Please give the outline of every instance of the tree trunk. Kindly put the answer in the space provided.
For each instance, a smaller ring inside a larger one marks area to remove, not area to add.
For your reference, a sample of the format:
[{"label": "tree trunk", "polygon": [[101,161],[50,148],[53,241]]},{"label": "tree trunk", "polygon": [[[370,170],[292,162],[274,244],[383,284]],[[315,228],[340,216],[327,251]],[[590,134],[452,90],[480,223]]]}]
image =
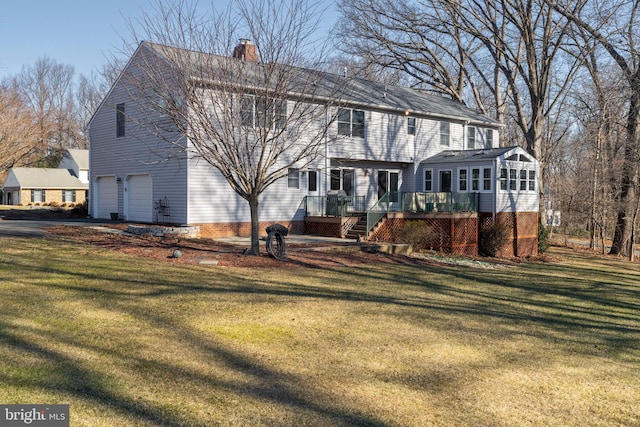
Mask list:
[{"label": "tree trunk", "polygon": [[258,205],[259,207],[258,195],[250,195],[248,202],[250,207],[251,229],[251,248],[248,254],[254,256],[258,256],[260,251],[259,246],[259,218]]},{"label": "tree trunk", "polygon": [[640,83],[639,79],[634,79],[635,84],[632,88],[633,93],[631,97],[627,122],[627,134],[624,153],[624,158],[622,167],[621,190],[619,198],[619,207],[613,241],[610,254],[630,257],[633,246],[633,225],[636,202],[638,182],[638,166],[640,162],[638,154],[640,150],[638,147],[638,121],[640,118]]}]

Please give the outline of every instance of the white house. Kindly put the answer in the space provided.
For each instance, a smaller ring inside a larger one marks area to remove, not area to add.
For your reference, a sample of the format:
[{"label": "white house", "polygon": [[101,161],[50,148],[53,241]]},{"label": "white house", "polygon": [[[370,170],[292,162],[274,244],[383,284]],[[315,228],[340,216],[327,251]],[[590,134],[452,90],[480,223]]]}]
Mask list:
[{"label": "white house", "polygon": [[[289,175],[268,187],[260,198],[261,229],[274,222],[288,225],[292,232],[326,234],[332,216],[343,216],[331,207],[337,195],[345,195],[337,201],[347,204],[349,212],[363,214],[372,209],[379,209],[380,200],[388,200],[385,209],[392,211],[406,208],[405,196],[410,194],[414,202],[421,193],[449,193],[479,202],[464,206],[478,222],[480,217],[495,220],[502,214],[529,213],[537,218],[537,161],[518,147],[500,148],[499,123],[457,102],[408,88],[386,85],[361,79],[324,74],[341,87],[339,107],[326,105],[338,119],[329,125],[323,155],[304,168],[292,168]],[[232,190],[222,175],[205,162],[184,156],[167,156],[160,161],[163,141],[135,124],[143,118],[135,116],[135,103],[122,76],[134,74],[138,63],[151,55],[161,59],[174,48],[142,42],[90,122],[88,129],[90,145],[90,184],[92,193],[90,213],[93,217],[108,219],[114,211],[127,221],[168,223],[198,226],[202,236],[249,235],[250,217],[247,203]],[[426,214],[441,214],[453,211],[451,204],[441,203]],[[330,233],[344,236],[357,221],[340,221],[339,232]],[[415,203],[411,201],[411,211],[416,212]]]}]

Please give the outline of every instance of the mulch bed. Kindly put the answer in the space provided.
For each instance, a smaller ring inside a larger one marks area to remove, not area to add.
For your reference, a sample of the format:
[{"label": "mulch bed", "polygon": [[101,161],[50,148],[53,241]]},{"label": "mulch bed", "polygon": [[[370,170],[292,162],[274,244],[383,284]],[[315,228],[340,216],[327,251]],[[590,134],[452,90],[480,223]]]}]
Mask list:
[{"label": "mulch bed", "polygon": [[[303,244],[286,244],[286,260],[278,260],[268,256],[262,241],[261,256],[249,256],[244,254],[246,248],[211,239],[197,238],[185,238],[173,236],[140,236],[111,233],[85,226],[69,226],[57,225],[45,229],[52,234],[66,239],[82,242],[134,256],[161,260],[171,263],[200,264],[233,267],[266,268],[331,268],[357,266],[374,263],[387,263],[416,265],[423,264],[433,264],[433,262],[404,256],[362,252],[355,244],[338,245],[331,243]],[[127,226],[114,224],[113,228],[123,230]],[[180,251],[181,257],[173,257],[175,249]]]}]

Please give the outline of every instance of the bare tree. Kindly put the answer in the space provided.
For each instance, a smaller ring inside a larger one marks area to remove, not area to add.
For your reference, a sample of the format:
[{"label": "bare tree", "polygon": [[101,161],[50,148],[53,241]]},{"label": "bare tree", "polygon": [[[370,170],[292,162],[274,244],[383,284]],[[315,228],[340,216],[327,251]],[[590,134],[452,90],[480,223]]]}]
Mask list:
[{"label": "bare tree", "polygon": [[637,216],[640,157],[640,64],[638,29],[639,21],[638,17],[639,1],[615,0],[594,3],[585,0],[571,3],[547,0],[551,5],[582,31],[590,36],[603,50],[620,70],[628,91],[627,99],[626,132],[620,189],[618,200],[618,211],[611,253],[633,257],[633,251],[635,228],[635,220]]},{"label": "bare tree", "polygon": [[131,97],[140,103],[140,110],[150,112],[139,124],[155,134],[173,147],[173,155],[164,151],[163,156],[187,154],[191,159],[202,159],[219,171],[236,193],[248,202],[251,215],[251,254],[259,254],[259,198],[265,189],[288,174],[290,168],[304,168],[323,153],[327,128],[334,115],[328,105],[337,86],[335,82],[326,81],[329,75],[314,72],[316,63],[310,61],[315,48],[316,62],[322,59],[312,37],[320,18],[318,6],[298,1],[263,0],[233,1],[225,11],[212,10],[209,16],[200,15],[194,3],[186,1],[157,3],[153,12],[142,17],[138,25],[145,33],[145,39],[156,43],[143,43],[145,61],[139,64],[139,72],[128,73],[122,78],[131,91]]},{"label": "bare tree", "polygon": [[37,60],[33,67],[24,67],[22,71],[15,79],[14,85],[20,90],[22,98],[31,110],[36,122],[35,134],[38,141],[39,154],[44,160],[44,165],[57,165],[64,149],[85,145],[82,129],[75,117],[75,105],[73,95],[74,70],[72,66],[61,64],[50,58],[44,57]]},{"label": "bare tree", "polygon": [[32,158],[37,143],[33,137],[33,132],[35,121],[29,109],[24,103],[17,90],[11,87],[0,86],[0,173],[4,172],[13,167],[27,164]]},{"label": "bare tree", "polygon": [[[523,147],[540,161],[542,174],[539,178],[540,200],[543,205],[546,159],[558,145],[568,125],[562,121],[549,122],[550,117],[557,116],[580,60],[563,55],[563,44],[570,26],[564,18],[541,0],[528,1],[518,0],[422,0],[418,1],[396,0],[344,0],[339,7],[343,16],[340,25],[341,44],[371,63],[402,70],[418,83],[458,100],[472,100],[481,111],[493,114],[500,122],[517,126]],[[508,129],[501,139],[517,138],[517,134]],[[361,10],[374,10],[373,14],[362,15]]]}]

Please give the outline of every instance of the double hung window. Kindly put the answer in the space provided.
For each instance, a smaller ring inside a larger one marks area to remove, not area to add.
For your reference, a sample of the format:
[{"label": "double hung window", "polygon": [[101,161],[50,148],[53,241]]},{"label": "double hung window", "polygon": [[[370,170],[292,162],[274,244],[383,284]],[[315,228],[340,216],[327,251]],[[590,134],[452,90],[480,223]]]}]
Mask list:
[{"label": "double hung window", "polygon": [[337,120],[338,118],[338,134],[342,136],[357,137],[364,138],[364,111],[360,110],[346,109],[339,109]]}]

